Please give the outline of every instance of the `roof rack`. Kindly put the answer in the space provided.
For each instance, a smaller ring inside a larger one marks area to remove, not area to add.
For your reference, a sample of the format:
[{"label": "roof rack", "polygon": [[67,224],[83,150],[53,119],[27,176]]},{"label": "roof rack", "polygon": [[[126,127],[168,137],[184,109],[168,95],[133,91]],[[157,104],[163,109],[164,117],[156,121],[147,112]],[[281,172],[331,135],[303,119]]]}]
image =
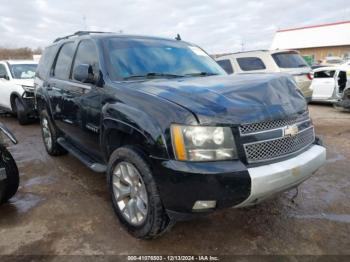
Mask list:
[{"label": "roof rack", "polygon": [[54,43],[64,39],[68,39],[72,37],[85,35],[94,34],[111,33],[113,32],[94,31],[78,31],[73,34],[62,37],[60,37],[54,40]]}]

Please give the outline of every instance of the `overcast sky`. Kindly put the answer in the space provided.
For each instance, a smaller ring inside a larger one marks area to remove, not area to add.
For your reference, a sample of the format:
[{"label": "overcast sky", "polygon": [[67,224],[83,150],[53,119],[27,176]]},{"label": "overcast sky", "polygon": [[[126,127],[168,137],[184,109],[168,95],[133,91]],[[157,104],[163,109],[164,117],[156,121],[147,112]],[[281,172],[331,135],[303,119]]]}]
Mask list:
[{"label": "overcast sky", "polygon": [[0,47],[44,47],[53,41],[56,37],[70,34],[79,30],[86,30],[121,31],[127,34],[153,35],[173,38],[178,32],[184,40],[198,44],[210,53],[218,53],[242,50],[242,43],[244,50],[269,48],[276,29],[346,20],[350,20],[350,6],[348,0],[318,0],[314,1],[296,0],[280,0],[258,1],[228,0],[128,0],[101,0],[97,1],[75,0],[0,0]]}]

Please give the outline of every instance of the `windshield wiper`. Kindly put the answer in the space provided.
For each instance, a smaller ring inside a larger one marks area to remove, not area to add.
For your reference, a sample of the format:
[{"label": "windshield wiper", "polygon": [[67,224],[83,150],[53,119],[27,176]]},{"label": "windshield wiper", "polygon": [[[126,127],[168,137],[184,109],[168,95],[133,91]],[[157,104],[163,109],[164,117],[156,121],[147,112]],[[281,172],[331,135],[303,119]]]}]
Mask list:
[{"label": "windshield wiper", "polygon": [[217,73],[203,72],[198,72],[194,73],[184,74],[187,76],[209,76],[218,75]]},{"label": "windshield wiper", "polygon": [[148,73],[143,75],[131,75],[127,77],[124,77],[125,80],[136,78],[146,78],[163,77],[170,77],[174,78],[179,77],[184,77],[183,75],[171,74],[166,73],[162,73],[150,72],[152,73]]}]

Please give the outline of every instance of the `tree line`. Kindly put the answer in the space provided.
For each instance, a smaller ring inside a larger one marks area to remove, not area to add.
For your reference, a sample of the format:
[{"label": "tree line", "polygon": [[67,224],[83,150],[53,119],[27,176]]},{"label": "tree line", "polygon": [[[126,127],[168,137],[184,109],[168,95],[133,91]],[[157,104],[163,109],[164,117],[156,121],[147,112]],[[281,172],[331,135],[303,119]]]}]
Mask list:
[{"label": "tree line", "polygon": [[0,60],[17,59],[33,59],[33,55],[36,54],[42,54],[42,50],[40,47],[35,49],[27,48],[29,47],[17,48],[6,48],[0,47]]}]

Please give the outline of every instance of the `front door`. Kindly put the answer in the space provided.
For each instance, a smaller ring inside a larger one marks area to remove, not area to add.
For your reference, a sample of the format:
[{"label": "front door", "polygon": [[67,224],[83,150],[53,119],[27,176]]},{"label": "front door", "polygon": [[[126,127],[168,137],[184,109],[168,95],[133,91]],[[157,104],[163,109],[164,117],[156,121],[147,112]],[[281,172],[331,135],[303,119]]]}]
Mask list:
[{"label": "front door", "polygon": [[335,70],[322,70],[314,73],[314,79],[313,79],[311,88],[313,89],[313,96],[312,94],[313,99],[323,100],[330,99],[332,96],[336,86],[336,83],[334,75],[335,75]]}]

